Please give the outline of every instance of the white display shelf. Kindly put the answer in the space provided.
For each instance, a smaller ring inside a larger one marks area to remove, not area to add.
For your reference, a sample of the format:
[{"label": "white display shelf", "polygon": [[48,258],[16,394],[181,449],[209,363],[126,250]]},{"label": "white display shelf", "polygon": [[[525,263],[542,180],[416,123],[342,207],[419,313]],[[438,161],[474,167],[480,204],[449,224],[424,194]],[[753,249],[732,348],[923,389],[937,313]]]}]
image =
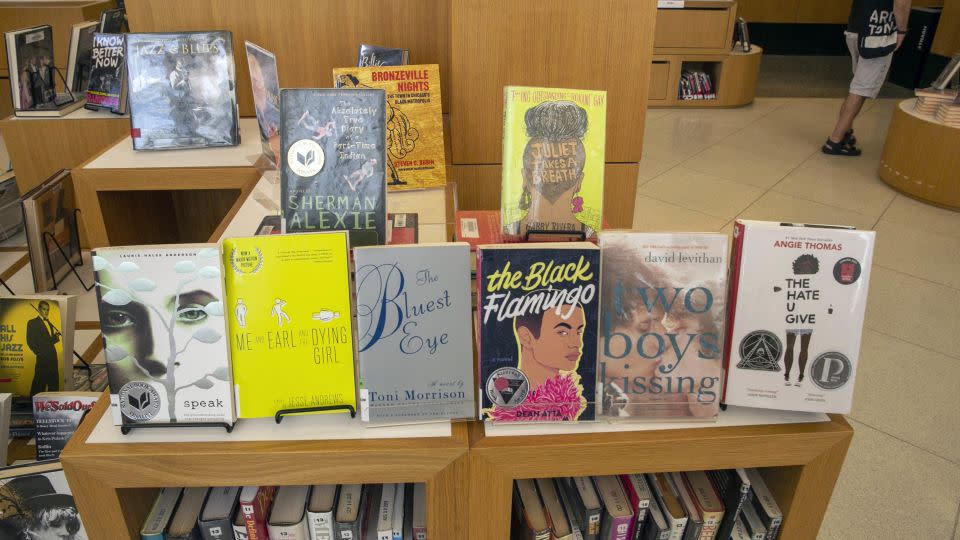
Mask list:
[{"label": "white display shelf", "polygon": [[196,149],[148,151],[134,151],[130,136],[126,137],[85,165],[84,169],[123,169],[229,167],[251,167],[262,152],[257,119],[241,118],[239,122],[241,142],[238,146]]}]

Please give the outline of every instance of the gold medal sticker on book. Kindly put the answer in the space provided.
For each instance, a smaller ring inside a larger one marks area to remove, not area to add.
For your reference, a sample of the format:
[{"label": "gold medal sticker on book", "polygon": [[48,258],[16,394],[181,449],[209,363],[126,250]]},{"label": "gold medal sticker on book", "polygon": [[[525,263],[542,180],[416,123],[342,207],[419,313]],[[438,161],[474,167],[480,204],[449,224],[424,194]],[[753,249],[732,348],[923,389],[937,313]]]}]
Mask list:
[{"label": "gold medal sticker on book", "polygon": [[271,417],[279,410],[327,406],[356,406],[353,342],[351,316],[347,232],[329,232],[225,239],[223,243],[223,251],[233,372],[240,418]]},{"label": "gold medal sticker on book", "polygon": [[337,68],[333,70],[334,85],[338,88],[368,88],[383,89],[386,93],[386,142],[388,158],[387,185],[390,191],[431,188],[446,185],[446,178],[439,66],[435,64],[423,65],[384,66]]},{"label": "gold medal sticker on book", "polygon": [[535,232],[584,234],[584,240],[593,237],[602,225],[603,188],[606,117],[606,91],[575,90],[510,86],[504,88],[503,167],[502,178],[501,211],[504,234],[522,236]]}]

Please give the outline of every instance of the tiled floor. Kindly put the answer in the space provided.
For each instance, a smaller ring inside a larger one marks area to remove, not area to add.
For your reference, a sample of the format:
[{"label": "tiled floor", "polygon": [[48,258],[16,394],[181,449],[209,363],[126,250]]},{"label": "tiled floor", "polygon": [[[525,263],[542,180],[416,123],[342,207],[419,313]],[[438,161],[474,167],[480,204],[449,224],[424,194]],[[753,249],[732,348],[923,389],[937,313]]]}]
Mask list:
[{"label": "tiled floor", "polygon": [[869,102],[855,128],[865,153],[858,158],[827,157],[818,150],[836,118],[839,99],[765,98],[746,108],[730,110],[648,110],[643,161],[640,166],[634,227],[643,230],[731,230],[733,218],[848,224],[879,231],[853,411],[849,417],[856,432],[820,534],[820,539],[960,539],[960,309],[960,213],[936,208],[895,193],[875,173],[895,99]]}]

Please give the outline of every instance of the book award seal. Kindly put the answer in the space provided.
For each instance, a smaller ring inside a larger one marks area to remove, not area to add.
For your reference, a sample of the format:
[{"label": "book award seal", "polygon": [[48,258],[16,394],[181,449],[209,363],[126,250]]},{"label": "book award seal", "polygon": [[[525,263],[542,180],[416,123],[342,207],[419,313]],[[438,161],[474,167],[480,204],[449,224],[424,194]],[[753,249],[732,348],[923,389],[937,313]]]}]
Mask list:
[{"label": "book award seal", "polygon": [[811,368],[811,379],[815,385],[824,390],[835,390],[845,385],[849,380],[853,372],[850,360],[844,355],[838,352],[831,351],[820,354],[813,362]]},{"label": "book award seal", "polygon": [[855,283],[859,278],[861,274],[861,265],[856,259],[849,257],[843,257],[835,265],[833,271],[833,275],[836,281],[843,285],[847,285]]},{"label": "book award seal", "polygon": [[263,258],[262,251],[257,247],[251,248],[235,248],[231,250],[229,258],[230,264],[236,274],[255,274],[263,267]]},{"label": "book award seal", "polygon": [[152,385],[141,381],[134,381],[126,384],[120,389],[119,394],[120,409],[123,416],[135,421],[149,421],[156,417],[160,411],[161,403],[160,395]]},{"label": "book award seal", "polygon": [[325,162],[325,156],[322,147],[316,142],[310,139],[302,139],[293,143],[288,150],[286,162],[291,171],[298,176],[306,178],[313,177],[322,169]]},{"label": "book award seal", "polygon": [[529,392],[529,384],[525,375],[518,369],[511,367],[502,367],[494,371],[488,378],[486,384],[486,394],[494,405],[502,407],[513,407],[522,404]]},{"label": "book award seal", "polygon": [[740,361],[736,367],[740,369],[747,369],[765,371],[780,371],[780,367],[778,362],[783,349],[782,343],[776,335],[766,330],[756,330],[747,334],[741,341],[739,347]]}]

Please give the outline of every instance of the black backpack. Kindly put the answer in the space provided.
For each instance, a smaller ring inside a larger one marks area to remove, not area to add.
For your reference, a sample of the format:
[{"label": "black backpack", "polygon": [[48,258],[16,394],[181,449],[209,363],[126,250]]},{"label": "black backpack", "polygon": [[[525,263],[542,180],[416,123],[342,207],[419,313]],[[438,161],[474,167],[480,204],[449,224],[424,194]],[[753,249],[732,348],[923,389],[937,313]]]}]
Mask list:
[{"label": "black backpack", "polygon": [[897,26],[893,10],[893,0],[855,0],[852,9],[848,27],[849,30],[858,34],[858,50],[861,57],[868,59],[882,57],[892,53],[896,47],[896,34]]}]

